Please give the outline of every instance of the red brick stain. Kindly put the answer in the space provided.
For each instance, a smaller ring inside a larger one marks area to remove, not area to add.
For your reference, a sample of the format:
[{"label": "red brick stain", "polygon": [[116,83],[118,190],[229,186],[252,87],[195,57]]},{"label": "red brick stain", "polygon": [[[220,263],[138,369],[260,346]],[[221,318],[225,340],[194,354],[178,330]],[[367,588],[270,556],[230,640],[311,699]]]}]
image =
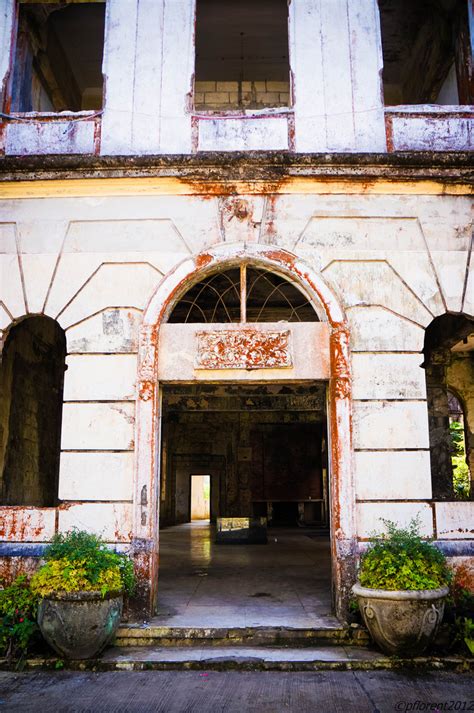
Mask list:
[{"label": "red brick stain", "polygon": [[18,576],[21,574],[25,574],[29,577],[34,573],[40,564],[38,558],[26,557],[0,557],[0,583],[7,586]]},{"label": "red brick stain", "polygon": [[94,155],[100,155],[101,138],[101,134],[102,124],[101,117],[95,117],[94,124]]},{"label": "red brick stain", "polygon": [[31,512],[28,512],[28,509],[21,506],[11,506],[2,508],[2,520],[0,523],[0,537],[4,537],[8,540],[20,542],[30,539],[31,535],[40,535],[42,530],[42,526],[31,529]]},{"label": "red brick stain", "polygon": [[[195,266],[195,273],[203,269],[211,263],[214,259],[213,255],[208,253],[202,253],[196,257]],[[188,278],[186,281],[190,280]]]},{"label": "red brick stain", "polygon": [[[242,180],[230,180],[223,176],[222,179],[211,177],[207,180],[202,180],[195,176],[181,177],[178,180],[189,187],[189,192],[194,195],[199,195],[205,200],[209,200],[217,196],[244,195],[267,195],[273,193],[278,193],[282,186],[289,180],[285,177],[280,177],[271,180],[266,178],[250,178],[243,173]],[[222,173],[224,169],[220,169]]]},{"label": "red brick stain", "polygon": [[393,118],[389,115],[385,115],[385,128],[387,148],[387,152],[393,152],[394,148],[393,139]]},{"label": "red brick stain", "polygon": [[197,117],[193,116],[191,119],[191,149],[193,154],[197,153],[199,145],[199,121]]},{"label": "red brick stain", "polygon": [[[349,422],[349,433],[341,433],[341,426],[339,422],[337,404],[345,400],[349,402],[351,397],[351,381],[349,359],[349,331],[345,325],[340,325],[330,333],[330,356],[331,368],[330,391],[330,402],[332,406],[329,412],[331,439],[331,459],[333,472],[332,485],[332,514],[333,526],[336,533],[340,528],[341,506],[341,476],[339,472],[341,457],[341,445],[346,441],[352,442],[352,421]],[[334,561],[338,561],[337,556]]]},{"label": "red brick stain", "polygon": [[296,150],[295,131],[295,124],[294,115],[290,114],[288,117],[288,147],[289,151],[293,152]]},{"label": "red brick stain", "polygon": [[266,209],[265,216],[265,223],[263,227],[264,239],[266,243],[272,243],[276,242],[275,216],[276,214],[276,200],[277,196],[275,194],[267,195]]},{"label": "red brick stain", "polygon": [[5,150],[5,144],[6,126],[6,122],[0,122],[0,154],[4,154]]}]

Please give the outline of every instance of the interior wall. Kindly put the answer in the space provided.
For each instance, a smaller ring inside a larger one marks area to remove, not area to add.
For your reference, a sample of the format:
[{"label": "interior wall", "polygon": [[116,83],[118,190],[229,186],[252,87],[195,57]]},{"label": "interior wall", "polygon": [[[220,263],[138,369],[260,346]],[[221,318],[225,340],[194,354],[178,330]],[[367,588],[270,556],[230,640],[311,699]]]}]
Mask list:
[{"label": "interior wall", "polygon": [[165,480],[167,492],[162,493],[162,516],[166,522],[187,522],[190,518],[190,473],[212,473],[212,516],[235,517],[251,516],[267,501],[297,502],[322,499],[323,495],[323,469],[325,465],[325,386],[321,384],[304,392],[304,388],[255,386],[243,388],[231,387],[232,393],[226,392],[229,387],[221,386],[171,388],[171,395],[165,388],[163,417],[165,424],[163,444],[163,459],[167,472]]}]

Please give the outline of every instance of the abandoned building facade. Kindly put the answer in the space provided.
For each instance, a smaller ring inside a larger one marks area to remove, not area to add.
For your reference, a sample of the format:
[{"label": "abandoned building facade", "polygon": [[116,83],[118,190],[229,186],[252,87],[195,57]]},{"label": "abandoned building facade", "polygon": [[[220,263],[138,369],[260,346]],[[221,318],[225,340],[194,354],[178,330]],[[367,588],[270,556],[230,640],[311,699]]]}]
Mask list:
[{"label": "abandoned building facade", "polygon": [[160,588],[160,527],[191,521],[191,476],[210,476],[210,517],[267,517],[270,523],[328,528],[334,610],[343,620],[359,553],[372,532],[383,529],[382,518],[405,524],[418,517],[421,530],[456,561],[472,561],[474,531],[473,488],[453,481],[450,423],[455,416],[464,429],[466,478],[474,477],[474,295],[472,195],[472,151],[474,147],[473,4],[468,0],[109,0],[105,2],[0,0],[0,180],[0,562],[4,575],[33,568],[53,533],[76,527],[100,533],[110,544],[133,554],[140,580],[137,607],[152,614]]}]

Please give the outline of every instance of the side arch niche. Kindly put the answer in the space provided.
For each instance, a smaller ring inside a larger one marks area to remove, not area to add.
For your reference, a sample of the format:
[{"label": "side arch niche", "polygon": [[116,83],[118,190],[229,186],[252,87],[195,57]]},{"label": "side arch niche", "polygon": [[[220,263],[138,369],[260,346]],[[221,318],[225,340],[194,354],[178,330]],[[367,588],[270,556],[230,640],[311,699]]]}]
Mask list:
[{"label": "side arch niche", "polygon": [[63,392],[66,350],[66,340],[64,332],[56,321],[46,316],[29,316],[11,326],[7,334],[3,349],[0,371],[0,477],[1,495],[0,502],[2,506],[51,507],[57,505]]}]

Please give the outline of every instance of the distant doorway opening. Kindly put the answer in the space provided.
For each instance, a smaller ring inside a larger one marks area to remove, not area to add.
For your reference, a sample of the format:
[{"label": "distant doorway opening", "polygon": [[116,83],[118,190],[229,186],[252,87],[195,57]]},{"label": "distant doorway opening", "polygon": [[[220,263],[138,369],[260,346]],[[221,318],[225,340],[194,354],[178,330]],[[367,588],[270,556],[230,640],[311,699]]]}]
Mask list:
[{"label": "distant doorway opening", "polygon": [[195,521],[210,520],[210,496],[211,480],[210,475],[191,475],[191,488],[190,486],[191,500],[190,509],[191,521]]}]

